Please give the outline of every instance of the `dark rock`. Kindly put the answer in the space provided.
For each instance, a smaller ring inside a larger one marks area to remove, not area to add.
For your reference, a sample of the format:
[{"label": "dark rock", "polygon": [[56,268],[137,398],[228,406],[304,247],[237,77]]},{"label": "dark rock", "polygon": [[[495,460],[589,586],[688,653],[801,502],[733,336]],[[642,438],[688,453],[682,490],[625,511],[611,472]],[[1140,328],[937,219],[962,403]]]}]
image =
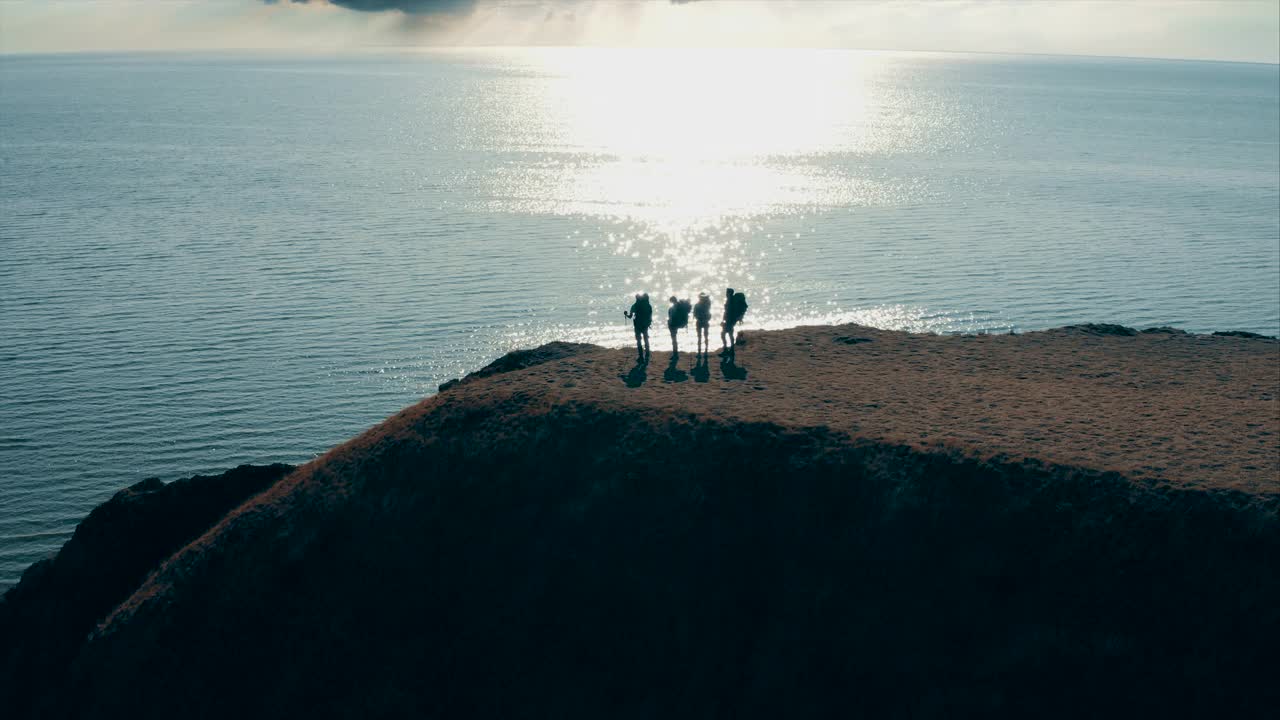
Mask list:
[{"label": "dark rock", "polygon": [[1176,328],[1165,326],[1146,328],[1140,332],[1144,334],[1159,334],[1182,335],[1188,334],[1186,331]]},{"label": "dark rock", "polygon": [[1067,326],[1061,329],[1081,332],[1094,335],[1107,336],[1135,336],[1140,333],[1132,328],[1116,324],[1107,324],[1089,323],[1076,325]]},{"label": "dark rock", "polygon": [[146,479],[120,491],[89,514],[55,556],[33,564],[0,601],[0,705],[8,717],[23,717],[34,709],[30,703],[58,685],[69,664],[95,625],[137,589],[149,572],[173,552],[207,530],[228,511],[290,472],[293,466],[278,464],[267,466],[242,466],[217,476],[198,476],[166,484],[157,478]]},{"label": "dark rock", "polygon": [[834,338],[834,342],[850,345],[871,342],[871,338],[847,336],[842,336]]},{"label": "dark rock", "polygon": [[483,368],[467,375],[466,378],[481,378],[531,367],[543,363],[598,350],[599,346],[589,344],[562,342],[557,341],[532,349],[512,351],[494,361]]},{"label": "dark rock", "polygon": [[595,351],[602,350],[599,346],[590,344],[556,341],[533,349],[512,351],[492,362],[488,365],[461,378],[449,380],[438,387],[438,392],[444,392],[460,384],[495,375],[523,369],[547,362]]},{"label": "dark rock", "polygon": [[1274,337],[1246,331],[1217,331],[1211,334],[1215,336],[1237,337],[1240,338],[1261,339],[1274,340],[1277,338]]}]

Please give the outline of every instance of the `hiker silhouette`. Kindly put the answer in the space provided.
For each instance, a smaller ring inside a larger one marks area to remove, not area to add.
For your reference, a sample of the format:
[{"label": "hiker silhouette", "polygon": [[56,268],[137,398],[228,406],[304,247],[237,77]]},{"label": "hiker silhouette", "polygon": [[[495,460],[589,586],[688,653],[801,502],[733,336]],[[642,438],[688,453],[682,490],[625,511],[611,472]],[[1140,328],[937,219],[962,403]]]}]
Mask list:
[{"label": "hiker silhouette", "polygon": [[709,327],[712,309],[712,301],[706,292],[700,292],[698,301],[693,307],[693,313],[695,320],[695,331],[697,338],[697,353],[709,352],[710,345],[709,340]]},{"label": "hiker silhouette", "polygon": [[647,293],[641,293],[635,295],[635,301],[629,310],[624,312],[624,316],[633,322],[638,354],[641,359],[645,358],[650,352],[648,331],[652,323],[652,314],[653,310]]},{"label": "hiker silhouette", "polygon": [[687,327],[690,311],[692,306],[688,300],[681,300],[672,294],[669,299],[670,306],[668,310],[668,326],[672,342],[673,359],[678,353],[678,331]]},{"label": "hiker silhouette", "polygon": [[721,338],[723,347],[721,353],[723,355],[735,353],[735,326],[741,322],[747,310],[747,303],[744,293],[735,292],[733,288],[727,288],[723,309]]}]

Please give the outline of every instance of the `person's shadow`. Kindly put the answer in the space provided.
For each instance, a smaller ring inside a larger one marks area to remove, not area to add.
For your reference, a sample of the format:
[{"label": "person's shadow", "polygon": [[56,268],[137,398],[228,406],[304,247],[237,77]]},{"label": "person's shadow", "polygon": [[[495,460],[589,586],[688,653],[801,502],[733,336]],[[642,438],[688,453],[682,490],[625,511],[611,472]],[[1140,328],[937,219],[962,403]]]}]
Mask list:
[{"label": "person's shadow", "polygon": [[747,370],[737,365],[733,353],[729,353],[722,357],[720,363],[720,368],[725,380],[745,380],[747,377]]},{"label": "person's shadow", "polygon": [[635,388],[639,387],[645,383],[647,379],[647,357],[637,361],[634,367],[626,374],[620,376],[626,385],[631,388]]},{"label": "person's shadow", "polygon": [[677,367],[678,355],[673,353],[669,364],[665,370],[663,376],[664,382],[671,383],[685,382],[689,376],[685,371],[681,370]]},{"label": "person's shadow", "polygon": [[692,376],[695,382],[702,383],[708,382],[710,378],[710,373],[708,359],[706,354],[698,354],[696,357],[696,362],[691,371]]}]

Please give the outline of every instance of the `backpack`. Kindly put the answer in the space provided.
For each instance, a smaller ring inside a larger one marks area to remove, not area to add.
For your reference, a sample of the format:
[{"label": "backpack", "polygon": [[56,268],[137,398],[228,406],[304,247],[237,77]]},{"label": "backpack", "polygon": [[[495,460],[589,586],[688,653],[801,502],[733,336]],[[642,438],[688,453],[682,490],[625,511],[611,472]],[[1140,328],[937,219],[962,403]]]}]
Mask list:
[{"label": "backpack", "polygon": [[652,306],[646,298],[636,303],[635,318],[635,323],[644,328],[648,328],[652,322]]},{"label": "backpack", "polygon": [[671,315],[670,326],[675,329],[682,329],[687,327],[690,312],[692,308],[690,301],[686,300],[678,300],[675,304]]},{"label": "backpack", "polygon": [[711,309],[712,307],[710,298],[705,297],[700,299],[693,309],[695,318],[699,321],[705,323],[709,322],[711,315]]},{"label": "backpack", "polygon": [[744,294],[740,292],[736,292],[733,296],[730,303],[731,316],[735,323],[742,320],[748,308],[748,305]]}]

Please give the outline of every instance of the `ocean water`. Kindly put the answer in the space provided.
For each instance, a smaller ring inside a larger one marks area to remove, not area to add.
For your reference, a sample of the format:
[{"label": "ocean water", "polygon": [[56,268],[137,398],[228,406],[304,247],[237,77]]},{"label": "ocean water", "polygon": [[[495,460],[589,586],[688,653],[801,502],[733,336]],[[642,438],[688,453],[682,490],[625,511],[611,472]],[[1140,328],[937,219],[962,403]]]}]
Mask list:
[{"label": "ocean water", "polygon": [[1280,333],[1280,68],[1265,65],[1104,59],[824,51],[548,50],[374,51],[340,56],[264,54],[0,56],[0,588],[12,584],[28,564],[56,550],[87,511],[121,487],[146,477],[175,478],[249,462],[304,461],[508,350],[562,338],[620,345],[630,342],[622,314],[631,293],[646,290],[656,299],[738,286],[752,301],[746,329],[847,321],[936,333],[1029,330],[1082,322]]}]

